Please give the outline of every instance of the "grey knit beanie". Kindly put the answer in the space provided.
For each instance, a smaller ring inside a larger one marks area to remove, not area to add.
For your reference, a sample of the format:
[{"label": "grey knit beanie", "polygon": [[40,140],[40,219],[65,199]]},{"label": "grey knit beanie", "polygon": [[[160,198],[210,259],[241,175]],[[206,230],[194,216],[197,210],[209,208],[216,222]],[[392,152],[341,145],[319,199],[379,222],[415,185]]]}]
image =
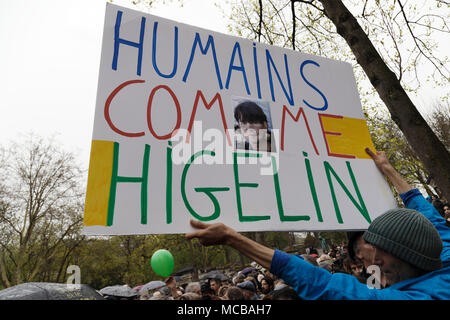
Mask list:
[{"label": "grey knit beanie", "polygon": [[418,268],[428,271],[439,270],[442,266],[440,255],[443,247],[441,239],[438,232],[430,221],[418,211],[410,209],[398,208],[389,210],[374,220],[364,234],[363,239],[369,243]]}]

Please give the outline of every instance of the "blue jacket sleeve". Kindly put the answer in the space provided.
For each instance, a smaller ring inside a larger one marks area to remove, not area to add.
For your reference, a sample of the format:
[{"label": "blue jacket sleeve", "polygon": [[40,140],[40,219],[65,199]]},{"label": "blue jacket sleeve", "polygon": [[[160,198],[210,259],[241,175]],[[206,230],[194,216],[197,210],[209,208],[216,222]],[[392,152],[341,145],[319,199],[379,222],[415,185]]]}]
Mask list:
[{"label": "blue jacket sleeve", "polygon": [[407,208],[416,210],[420,212],[434,225],[438,232],[441,238],[443,245],[443,249],[441,255],[441,259],[444,266],[450,266],[450,228],[446,224],[445,220],[434,207],[434,206],[427,201],[423,196],[418,189],[413,189],[405,193],[399,194],[402,200]]},{"label": "blue jacket sleeve", "polygon": [[281,278],[293,288],[302,299],[309,300],[323,299],[330,300],[408,300],[412,299],[416,300],[427,299],[432,299],[427,294],[415,291],[402,291],[388,288],[381,290],[371,288],[365,284],[360,283],[356,278],[348,274],[338,273],[333,274],[322,268],[314,266],[300,258],[293,256],[281,251],[276,250],[273,257],[270,272]]}]

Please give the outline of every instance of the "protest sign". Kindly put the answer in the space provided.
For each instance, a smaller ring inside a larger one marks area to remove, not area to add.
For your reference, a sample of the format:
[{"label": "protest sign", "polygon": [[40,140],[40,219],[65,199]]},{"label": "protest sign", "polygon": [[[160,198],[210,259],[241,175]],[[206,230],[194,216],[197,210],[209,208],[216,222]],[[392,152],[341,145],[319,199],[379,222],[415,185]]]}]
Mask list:
[{"label": "protest sign", "polygon": [[251,41],[198,28],[107,3],[84,218],[84,234],[115,235],[119,234],[184,233],[190,231],[189,218],[209,222],[222,222],[239,231],[292,231],[357,230],[366,228],[375,217],[396,205],[388,185],[364,150],[365,147],[373,147],[361,107],[352,68],[350,64]]}]

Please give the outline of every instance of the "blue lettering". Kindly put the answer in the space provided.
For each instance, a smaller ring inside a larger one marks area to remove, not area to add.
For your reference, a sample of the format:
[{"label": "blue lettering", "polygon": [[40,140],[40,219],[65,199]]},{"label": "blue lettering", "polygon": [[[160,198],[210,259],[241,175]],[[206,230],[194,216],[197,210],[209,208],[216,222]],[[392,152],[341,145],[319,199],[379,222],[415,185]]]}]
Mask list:
[{"label": "blue lettering", "polygon": [[266,49],[266,56],[268,72],[271,92],[272,96],[272,100],[275,101],[274,91],[273,84],[271,69],[271,64],[276,74],[280,84],[288,101],[290,105],[294,105],[294,101],[292,91],[289,72],[286,53],[284,56],[285,65],[287,80],[288,81],[289,95],[287,92],[279,74],[268,49]]},{"label": "blue lettering", "polygon": [[137,75],[141,75],[142,60],[143,50],[143,46],[146,20],[143,16],[141,22],[140,35],[140,39],[138,43],[129,41],[124,39],[120,38],[120,29],[122,17],[123,12],[118,10],[116,18],[115,30],[114,41],[114,53],[112,65],[112,70],[117,70],[117,66],[119,51],[120,44],[127,45],[138,48],[137,74]]},{"label": "blue lettering", "polygon": [[303,71],[304,67],[308,64],[312,64],[318,67],[320,67],[320,65],[314,61],[312,60],[306,60],[301,64],[300,71],[302,77],[305,82],[312,88],[317,92],[320,94],[324,101],[324,106],[320,108],[315,107],[308,103],[307,101],[303,100],[304,103],[309,107],[315,110],[322,111],[327,109],[328,107],[328,103],[326,98],[323,93],[307,80],[304,75]]},{"label": "blue lettering", "polygon": [[166,78],[171,78],[175,75],[177,70],[178,54],[178,27],[174,27],[175,32],[174,39],[174,60],[172,72],[169,75],[161,73],[156,63],[156,52],[157,32],[158,22],[154,22],[153,34],[152,53],[152,61],[155,72],[156,71],[159,76]]},{"label": "blue lettering", "polygon": [[258,98],[261,99],[261,92],[260,85],[259,72],[258,68],[257,59],[256,45],[257,44],[253,43],[253,54],[254,62],[255,74],[257,86]]},{"label": "blue lettering", "polygon": [[[249,95],[251,94],[249,88],[246,75],[245,69],[243,63],[240,46],[238,42],[236,42],[234,48],[233,47],[232,58],[231,56],[229,67],[228,74],[226,82],[226,89],[228,89],[232,71],[233,70],[241,71],[243,76],[246,88],[247,94]],[[234,65],[235,55],[237,51],[238,53],[240,64],[240,66],[236,66]]]},{"label": "blue lettering", "polygon": [[188,76],[193,60],[196,50],[197,45],[198,45],[202,54],[205,55],[209,49],[210,45],[211,46],[215,67],[220,89],[223,89],[222,80],[221,82],[220,72],[217,59],[214,43],[214,39],[210,34],[205,48],[203,48],[199,33],[196,33],[195,39],[193,45],[189,61],[184,75],[182,79],[185,83]]}]

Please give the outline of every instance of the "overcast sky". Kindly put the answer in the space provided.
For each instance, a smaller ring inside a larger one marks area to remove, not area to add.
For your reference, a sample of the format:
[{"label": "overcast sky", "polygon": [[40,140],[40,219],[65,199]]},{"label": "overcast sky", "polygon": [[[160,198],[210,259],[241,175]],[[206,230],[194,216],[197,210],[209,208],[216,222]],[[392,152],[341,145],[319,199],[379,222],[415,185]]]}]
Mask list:
[{"label": "overcast sky", "polygon": [[[88,165],[93,123],[104,17],[106,0],[0,0],[0,112],[0,144],[4,144],[11,140],[16,140],[19,134],[33,132],[42,137],[48,137],[55,133],[66,149],[77,152],[80,163],[87,169]],[[226,22],[212,0],[184,0],[184,7],[179,7],[176,2],[153,9],[150,13],[174,20],[215,31],[226,33]],[[428,91],[416,100],[419,105],[426,105],[430,97],[437,97],[438,93],[429,95]],[[115,0],[116,4],[123,4],[130,1]]]},{"label": "overcast sky", "polygon": [[[78,153],[80,162],[87,168],[88,164],[93,123],[105,8],[106,0],[41,0],[37,1],[23,0],[0,0],[0,111],[0,145],[10,140],[16,140],[19,134],[33,132],[42,137],[48,137],[56,133],[58,140],[63,143],[65,148]],[[179,7],[176,2],[151,10],[153,14],[216,31],[225,32],[225,23],[219,10],[208,0],[185,1],[184,8]],[[124,4],[130,1],[117,0],[113,3]],[[199,19],[199,12],[208,13]]]}]

